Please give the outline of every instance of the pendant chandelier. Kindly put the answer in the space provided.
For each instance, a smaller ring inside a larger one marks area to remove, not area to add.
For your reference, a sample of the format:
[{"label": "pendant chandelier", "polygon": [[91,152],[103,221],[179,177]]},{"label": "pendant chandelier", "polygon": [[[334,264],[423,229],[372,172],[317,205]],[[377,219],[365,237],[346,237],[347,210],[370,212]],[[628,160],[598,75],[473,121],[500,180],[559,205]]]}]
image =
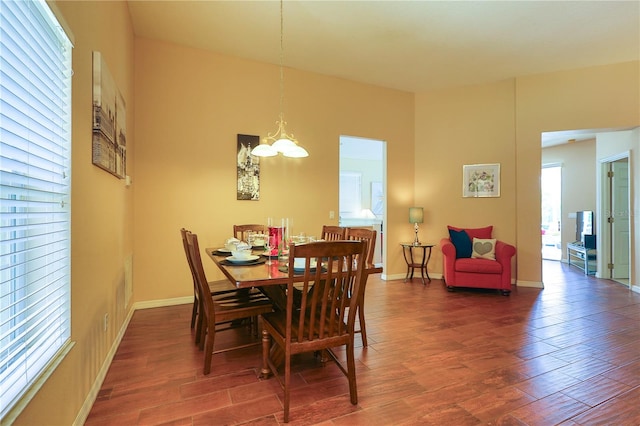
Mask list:
[{"label": "pendant chandelier", "polygon": [[284,89],[283,48],[283,0],[280,3],[280,111],[279,120],[276,121],[277,129],[274,133],[270,133],[263,139],[261,143],[251,151],[251,154],[260,157],[268,157],[277,155],[279,153],[286,157],[300,158],[309,156],[309,153],[302,147],[298,143],[295,137],[291,134],[286,132],[283,109]]}]

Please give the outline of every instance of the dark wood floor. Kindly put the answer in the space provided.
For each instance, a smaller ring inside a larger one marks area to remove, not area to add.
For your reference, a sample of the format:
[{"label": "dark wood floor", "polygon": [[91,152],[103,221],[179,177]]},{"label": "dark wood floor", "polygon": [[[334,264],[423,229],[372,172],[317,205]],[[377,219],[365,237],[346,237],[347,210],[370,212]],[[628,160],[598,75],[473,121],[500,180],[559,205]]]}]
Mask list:
[{"label": "dark wood floor", "polygon": [[[438,279],[424,287],[418,279],[407,283],[371,278],[367,288],[366,309],[370,347],[356,347],[359,404],[350,405],[347,380],[332,362],[324,366],[310,354],[296,359],[290,424],[365,425],[640,425],[640,295],[613,281],[596,279],[558,262],[548,262],[544,268],[545,289],[515,288],[509,298],[492,291],[462,290],[449,294]],[[282,421],[281,391],[275,379],[261,380],[256,377],[261,364],[260,346],[214,355],[211,375],[202,376],[203,354],[195,348],[189,326],[191,306],[183,305],[136,311],[85,425],[161,425],[277,424]],[[220,332],[218,346],[228,345],[236,336]]]}]

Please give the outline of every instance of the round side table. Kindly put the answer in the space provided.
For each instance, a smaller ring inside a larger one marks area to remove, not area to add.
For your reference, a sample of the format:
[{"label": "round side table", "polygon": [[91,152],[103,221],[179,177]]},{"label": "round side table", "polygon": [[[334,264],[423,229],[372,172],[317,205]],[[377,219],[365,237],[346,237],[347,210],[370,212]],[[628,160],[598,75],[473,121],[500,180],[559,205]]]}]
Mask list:
[{"label": "round side table", "polygon": [[[403,249],[403,255],[407,265],[407,273],[404,282],[405,282],[409,279],[413,279],[414,270],[419,267],[422,281],[425,285],[425,274],[429,282],[432,280],[429,278],[427,267],[431,254],[432,249],[435,244],[420,243],[416,244],[412,242],[410,243],[400,243]],[[414,250],[420,251],[416,249],[422,249],[422,255],[419,262],[414,259]]]}]

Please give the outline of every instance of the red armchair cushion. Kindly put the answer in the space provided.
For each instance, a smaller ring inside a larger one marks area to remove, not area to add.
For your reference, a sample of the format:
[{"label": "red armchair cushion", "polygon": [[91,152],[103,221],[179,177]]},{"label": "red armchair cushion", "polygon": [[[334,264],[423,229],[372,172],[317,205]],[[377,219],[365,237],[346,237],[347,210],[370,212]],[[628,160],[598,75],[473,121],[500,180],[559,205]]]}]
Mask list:
[{"label": "red armchair cushion", "polygon": [[493,226],[489,226],[480,228],[459,228],[451,226],[447,226],[449,230],[461,231],[462,230],[466,231],[466,232],[469,237],[471,241],[475,238],[484,239],[492,239],[492,232]]},{"label": "red armchair cushion", "polygon": [[455,264],[455,270],[458,272],[478,273],[493,274],[501,274],[503,269],[501,264],[493,260],[476,258],[464,258],[462,259],[458,259]]}]

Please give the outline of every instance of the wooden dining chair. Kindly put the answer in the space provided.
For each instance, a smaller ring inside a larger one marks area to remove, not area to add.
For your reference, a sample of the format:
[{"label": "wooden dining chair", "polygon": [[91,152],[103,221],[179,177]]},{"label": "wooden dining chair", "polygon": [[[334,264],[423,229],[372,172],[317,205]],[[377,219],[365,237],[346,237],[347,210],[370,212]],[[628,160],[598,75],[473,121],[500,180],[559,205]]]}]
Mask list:
[{"label": "wooden dining chair", "polygon": [[[211,295],[202,263],[197,235],[187,231],[186,235],[188,247],[201,299],[201,313],[203,317],[200,340],[200,348],[204,349],[205,355],[203,372],[204,376],[211,372],[211,363],[213,354],[246,347],[259,344],[259,341],[214,351],[215,336],[217,331],[222,331],[235,328],[236,320],[256,318],[261,315],[272,311],[272,303],[256,289],[244,289],[235,293],[223,294],[216,297]],[[217,330],[215,326],[222,326]]]},{"label": "wooden dining chair", "polygon": [[[304,272],[289,268],[288,273],[286,311],[277,311],[263,315],[263,363],[269,367],[284,389],[284,422],[288,422],[289,416],[291,381],[291,359],[293,355],[305,352],[318,352],[325,351],[335,361],[339,368],[348,378],[351,403],[357,405],[357,393],[354,348],[354,329],[357,307],[357,296],[362,288],[361,284],[363,269],[355,266],[356,257],[364,257],[365,243],[360,241],[321,241],[290,246],[289,265],[293,265],[296,258],[305,258]],[[280,351],[274,348],[274,354],[284,354],[284,378],[278,374],[276,362],[270,356],[272,343],[278,346]],[[346,346],[346,368],[338,359],[331,348]],[[294,300],[294,285],[302,287],[302,300],[298,302]],[[342,297],[349,291],[353,291],[356,297],[350,298]]]},{"label": "wooden dining chair", "polygon": [[374,268],[373,260],[377,235],[377,231],[369,228],[356,228],[348,227],[346,233],[345,239],[350,240],[364,241],[366,243],[366,247],[364,259],[364,263],[360,263],[364,268],[363,276],[362,277],[363,281],[362,286],[363,286],[362,295],[358,308],[358,313],[360,329],[355,331],[361,333],[363,347],[368,347],[364,309],[364,296],[368,277],[371,273],[372,268]]},{"label": "wooden dining chair", "polygon": [[346,228],[344,227],[329,225],[323,225],[322,230],[321,239],[327,241],[345,240],[346,231]]},{"label": "wooden dining chair", "polygon": [[[191,320],[191,329],[195,329],[195,344],[199,345],[202,323],[201,308],[201,302],[197,283],[193,270],[192,262],[188,247],[186,236],[188,231],[184,228],[180,230],[186,258],[191,272],[193,282],[194,298]],[[225,280],[212,281],[208,282],[210,293],[215,296],[223,294],[232,293],[237,291],[236,287],[228,280],[224,279]]]},{"label": "wooden dining chair", "polygon": [[259,224],[245,224],[243,225],[233,225],[233,231],[234,237],[242,241],[248,242],[247,233],[248,231],[252,231],[262,233],[265,231],[265,225]]}]

